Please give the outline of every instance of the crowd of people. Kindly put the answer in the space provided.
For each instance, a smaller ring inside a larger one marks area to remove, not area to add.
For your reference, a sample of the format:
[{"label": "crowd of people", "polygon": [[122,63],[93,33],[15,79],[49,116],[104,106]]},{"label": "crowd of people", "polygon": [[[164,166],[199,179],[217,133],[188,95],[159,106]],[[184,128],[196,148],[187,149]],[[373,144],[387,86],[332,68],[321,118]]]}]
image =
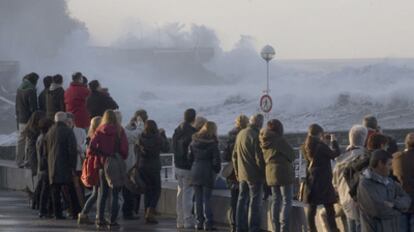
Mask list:
[{"label": "crowd of people", "polygon": [[[99,228],[118,228],[118,213],[121,209],[124,220],[138,220],[142,193],[144,197],[144,217],[147,224],[157,224],[157,206],[161,193],[161,164],[160,153],[172,151],[177,182],[177,229],[215,230],[211,198],[217,176],[226,178],[231,197],[228,216],[230,231],[245,232],[261,231],[263,192],[268,193],[271,199],[272,231],[291,231],[292,217],[292,203],[295,198],[307,204],[306,217],[308,231],[313,232],[317,231],[315,220],[319,206],[324,206],[321,218],[327,231],[339,231],[336,218],[341,217],[345,218],[344,230],[351,232],[399,232],[414,231],[414,205],[411,200],[414,195],[414,133],[408,133],[405,142],[405,149],[399,150],[395,140],[383,133],[374,116],[366,116],[361,125],[354,125],[349,132],[349,145],[345,150],[341,150],[334,134],[326,133],[319,124],[309,125],[307,136],[300,150],[306,161],[306,176],[301,183],[298,194],[294,193],[296,177],[294,163],[297,158],[295,151],[285,137],[283,124],[277,119],[272,119],[265,123],[264,115],[258,114],[249,117],[241,115],[236,118],[234,128],[229,133],[225,142],[224,151],[220,151],[216,124],[198,115],[194,109],[186,109],[182,123],[175,129],[170,143],[163,129],[158,128],[157,123],[149,118],[145,110],[138,110],[126,125],[122,126],[122,117],[117,104],[97,80],[89,81],[81,72],[72,74],[72,81],[68,89],[62,89],[63,79],[61,75],[47,76],[43,79],[44,89],[38,97],[36,87],[39,77],[35,72],[25,76],[16,93],[16,112],[19,134],[16,150],[16,163],[21,168],[30,168],[37,181],[34,192],[32,208],[39,210],[39,217],[61,219],[70,217],[82,225],[94,224]],[[88,215],[96,203],[96,218],[92,221]],[[122,195],[122,207],[118,207]],[[223,161],[228,163],[222,168]]]}]

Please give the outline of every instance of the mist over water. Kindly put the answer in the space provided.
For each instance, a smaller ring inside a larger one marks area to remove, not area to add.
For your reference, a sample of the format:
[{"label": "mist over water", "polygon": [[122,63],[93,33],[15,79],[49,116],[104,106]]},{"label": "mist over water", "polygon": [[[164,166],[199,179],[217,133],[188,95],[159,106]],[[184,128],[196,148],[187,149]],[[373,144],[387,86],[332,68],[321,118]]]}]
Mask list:
[{"label": "mist over water", "polygon": [[[125,26],[131,29],[125,34],[120,34],[110,47],[97,47],[91,40],[86,26],[81,22],[71,17],[65,1],[61,0],[42,0],[34,1],[16,0],[1,0],[0,5],[0,60],[17,60],[20,64],[20,73],[16,82],[16,87],[24,73],[35,71],[41,75],[61,73],[65,76],[65,86],[69,84],[72,72],[81,71],[89,80],[98,79],[102,85],[108,87],[111,94],[119,104],[126,123],[136,109],[143,108],[149,112],[150,117],[156,120],[160,127],[166,128],[167,134],[171,136],[174,128],[181,120],[183,111],[189,107],[194,107],[202,115],[218,123],[220,133],[224,134],[231,128],[235,117],[241,113],[250,115],[258,111],[258,101],[265,86],[265,64],[253,45],[254,38],[242,35],[231,51],[224,51],[214,30],[202,25],[185,25],[175,22],[156,28],[146,25],[145,35],[133,24]],[[276,60],[271,61],[271,94],[275,104],[271,116],[281,119],[287,131],[304,131],[310,123],[318,122],[330,130],[344,130],[361,121],[362,116],[369,113],[378,115],[380,124],[385,128],[397,128],[414,127],[414,103],[412,91],[414,84],[414,61],[409,59],[335,60]],[[37,89],[44,88],[40,82]],[[279,48],[274,44],[277,53]]]}]

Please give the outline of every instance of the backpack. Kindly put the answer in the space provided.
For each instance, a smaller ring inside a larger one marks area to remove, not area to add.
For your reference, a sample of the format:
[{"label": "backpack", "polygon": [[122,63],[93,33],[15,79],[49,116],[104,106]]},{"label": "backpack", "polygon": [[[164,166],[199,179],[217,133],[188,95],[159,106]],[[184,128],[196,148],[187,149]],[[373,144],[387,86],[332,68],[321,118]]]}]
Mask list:
[{"label": "backpack", "polygon": [[[115,151],[114,155],[107,157],[106,161],[104,165],[104,169],[105,177],[109,187],[114,188],[116,188],[124,186],[127,179],[126,163],[125,162],[121,157],[121,156],[118,151]],[[117,136],[115,143],[115,149],[119,150],[120,142],[119,143],[119,138]]]},{"label": "backpack", "polygon": [[354,200],[357,201],[357,191],[359,183],[360,174],[367,168],[369,164],[370,154],[369,152],[365,152],[364,154],[356,158],[349,162],[347,166],[344,169],[344,176],[345,180],[349,187],[349,193]]},{"label": "backpack", "polygon": [[81,180],[84,186],[88,187],[92,187],[98,185],[99,181],[99,169],[98,160],[96,156],[89,155],[84,159],[82,167]]}]

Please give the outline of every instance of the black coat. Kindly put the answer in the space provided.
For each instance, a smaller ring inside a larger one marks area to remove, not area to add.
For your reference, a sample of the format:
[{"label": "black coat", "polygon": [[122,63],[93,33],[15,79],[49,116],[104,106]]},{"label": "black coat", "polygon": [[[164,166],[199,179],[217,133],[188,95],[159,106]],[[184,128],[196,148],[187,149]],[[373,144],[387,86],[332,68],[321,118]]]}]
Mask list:
[{"label": "black coat", "polygon": [[32,173],[32,177],[33,176],[37,175],[38,166],[37,151],[36,147],[37,139],[40,134],[40,132],[38,131],[31,130],[27,130],[25,131],[26,141],[26,156],[28,157]]},{"label": "black coat", "polygon": [[216,175],[220,172],[221,168],[221,164],[220,153],[218,146],[218,141],[215,139],[210,139],[200,138],[194,135],[193,140],[190,146],[190,152],[188,155],[188,159],[191,164],[191,184],[195,186],[202,186],[210,188],[213,188],[215,184],[215,179]]},{"label": "black coat", "polygon": [[332,149],[327,145],[321,141],[317,141],[312,152],[313,158],[310,158],[308,154],[305,153],[305,157],[308,161],[307,184],[308,190],[310,191],[308,196],[304,198],[306,203],[318,205],[322,204],[326,204],[335,203],[337,200],[336,194],[332,182],[333,175],[331,165],[331,160],[335,158],[341,154],[339,147],[336,141],[332,143]]},{"label": "black coat", "polygon": [[38,108],[37,99],[37,95],[35,86],[30,83],[29,81],[25,80],[22,84],[17,90],[16,96],[15,107],[17,122],[20,123],[26,124],[30,118],[33,112],[34,113]]},{"label": "black coat", "polygon": [[72,172],[76,170],[77,154],[77,144],[75,136],[72,129],[68,127],[65,123],[61,122],[57,122],[49,131],[46,136],[49,178],[50,184],[63,184],[68,183],[72,181]]},{"label": "black coat", "polygon": [[48,90],[46,96],[46,107],[47,117],[53,119],[56,113],[61,111],[65,112],[64,93],[64,88],[60,87],[54,90]]},{"label": "black coat", "polygon": [[104,112],[107,110],[114,110],[119,108],[118,104],[112,99],[108,93],[101,92],[97,91],[92,91],[90,96],[87,99],[86,105],[91,118],[98,116],[103,116]]},{"label": "black coat", "polygon": [[196,129],[186,122],[184,122],[181,124],[176,128],[172,138],[172,147],[173,147],[175,167],[179,168],[180,169],[190,170],[191,166],[191,164],[188,160],[188,151],[190,143],[191,143],[193,134],[196,133]]},{"label": "black coat", "polygon": [[161,168],[161,163],[160,156],[161,152],[168,152],[169,148],[169,144],[165,134],[150,134],[142,133],[138,145],[138,166],[141,171],[148,172],[160,172]]},{"label": "black coat", "polygon": [[45,89],[39,94],[38,99],[39,110],[45,112],[47,111],[46,106],[46,96],[48,91],[49,90]]}]

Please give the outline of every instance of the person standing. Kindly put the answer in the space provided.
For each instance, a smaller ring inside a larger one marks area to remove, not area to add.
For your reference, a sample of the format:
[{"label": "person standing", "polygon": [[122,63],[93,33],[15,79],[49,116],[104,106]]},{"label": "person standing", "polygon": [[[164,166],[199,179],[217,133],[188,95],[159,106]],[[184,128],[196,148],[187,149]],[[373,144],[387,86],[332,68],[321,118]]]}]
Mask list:
[{"label": "person standing", "polygon": [[177,213],[177,228],[179,229],[183,228],[188,229],[192,229],[194,226],[194,219],[192,214],[193,198],[193,190],[190,184],[190,171],[191,165],[188,159],[188,152],[190,143],[191,143],[193,134],[197,132],[195,128],[191,125],[194,123],[196,116],[196,111],[193,109],[187,109],[184,114],[184,122],[179,125],[175,130],[172,139],[172,144],[174,155],[174,162],[176,177],[178,182],[176,211]]},{"label": "person standing", "polygon": [[346,217],[347,221],[348,230],[351,232],[361,232],[360,225],[359,212],[356,201],[352,197],[349,193],[350,191],[349,183],[351,183],[351,177],[355,174],[353,170],[348,169],[348,166],[357,160],[363,159],[365,157],[369,157],[368,150],[364,146],[368,132],[367,128],[361,125],[354,125],[349,132],[349,145],[345,152],[335,159],[336,163],[333,172],[333,184],[338,194],[340,204]]},{"label": "person standing", "polygon": [[393,174],[397,178],[405,192],[408,193],[412,200],[409,210],[405,213],[404,213],[401,227],[401,231],[406,232],[414,232],[414,179],[414,133],[408,133],[405,139],[405,151],[395,153],[393,156],[392,166]]},{"label": "person standing", "polygon": [[47,93],[49,89],[51,84],[52,84],[52,76],[49,76],[49,75],[43,78],[44,89],[41,92],[38,97],[39,110],[46,113],[46,99]]},{"label": "person standing", "polygon": [[49,130],[53,125],[54,121],[46,117],[39,121],[39,126],[41,133],[38,137],[36,142],[36,146],[38,165],[38,169],[37,173],[39,182],[41,187],[40,186],[39,209],[39,218],[44,218],[49,217],[53,213],[49,211],[49,204],[51,203],[50,198],[50,187],[48,173],[48,162],[46,142],[46,135]]},{"label": "person standing", "polygon": [[62,75],[58,74],[54,76],[53,75],[52,83],[46,96],[46,108],[47,116],[52,119],[53,119],[56,113],[62,111],[60,112],[65,112],[64,93],[65,92],[62,86],[63,82],[63,78]]},{"label": "person standing", "polygon": [[[98,185],[94,186],[93,187],[92,192],[88,199],[87,198],[86,202],[81,211],[78,215],[78,223],[79,225],[84,224],[93,224],[93,222],[89,219],[88,215],[93,205],[96,203],[98,194]],[[94,137],[96,129],[97,129],[101,122],[102,117],[98,116],[91,119],[90,126],[86,140],[86,146],[89,147],[91,139]],[[87,148],[86,155],[88,157],[92,155],[91,150]]]},{"label": "person standing", "polygon": [[331,160],[335,158],[341,154],[338,144],[334,135],[330,135],[331,149],[327,144],[323,142],[324,134],[323,128],[317,124],[313,124],[309,126],[308,133],[305,143],[303,146],[305,159],[307,160],[308,164],[306,176],[306,187],[309,191],[304,198],[305,203],[309,203],[307,215],[307,219],[310,232],[317,232],[315,221],[315,218],[318,205],[324,205],[330,230],[335,232],[339,230],[336,223],[334,205],[337,200],[335,190],[332,183],[332,175]]},{"label": "person standing", "polygon": [[369,168],[365,170],[360,178],[357,194],[358,203],[361,215],[361,232],[397,232],[401,231],[400,223],[401,219],[401,213],[406,211],[410,208],[411,200],[407,193],[406,194],[400,185],[395,182],[389,177],[392,165],[392,156],[387,152],[383,150],[377,150],[372,153],[369,164]]},{"label": "person standing", "polygon": [[90,94],[86,101],[86,106],[89,113],[90,117],[103,116],[104,112],[107,110],[115,110],[119,108],[118,104],[117,104],[109,94],[107,89],[106,88],[102,88],[98,80],[94,80],[88,83],[89,86]]},{"label": "person standing", "polygon": [[259,137],[259,132],[263,125],[264,117],[260,113],[251,117],[249,126],[245,129],[241,130],[237,136],[233,152],[232,159],[236,177],[239,183],[239,198],[237,206],[237,232],[247,231],[256,232],[260,231],[261,213],[261,198],[263,186],[265,179],[265,164],[260,146]]},{"label": "person standing", "polygon": [[228,134],[227,139],[226,146],[223,153],[223,161],[228,162],[232,170],[230,175],[226,178],[228,187],[230,190],[231,201],[230,206],[228,213],[228,219],[230,226],[230,232],[236,232],[236,218],[237,206],[239,191],[239,184],[234,173],[234,168],[232,164],[232,156],[237,135],[240,131],[244,129],[248,126],[249,120],[247,116],[243,115],[239,115],[235,121],[235,126]]},{"label": "person standing", "polygon": [[217,128],[216,124],[214,122],[208,121],[202,127],[200,131],[193,135],[192,143],[190,144],[189,161],[191,165],[191,185],[193,186],[195,194],[195,198],[196,230],[200,230],[209,231],[216,230],[213,226],[213,213],[211,207],[211,199],[212,191],[215,185],[216,175],[220,172],[221,166],[220,152],[218,147]]},{"label": "person standing", "polygon": [[[96,225],[99,230],[107,226],[110,229],[118,227],[117,218],[119,209],[118,200],[119,193],[121,188],[117,187],[110,188],[106,179],[104,170],[102,169],[107,161],[108,157],[118,154],[125,160],[128,155],[128,143],[126,135],[122,127],[119,122],[115,112],[112,110],[106,110],[102,118],[102,121],[90,143],[89,149],[91,150],[92,154],[98,157],[100,169],[99,174],[98,200],[97,211],[97,218]],[[107,200],[109,191],[111,191],[110,218],[109,225],[106,221],[104,217],[106,201]]]},{"label": "person standing", "polygon": [[169,152],[169,145],[164,129],[158,129],[157,124],[152,120],[146,120],[144,130],[139,139],[138,146],[138,169],[146,184],[146,191],[144,195],[145,209],[145,221],[149,224],[157,224],[158,222],[155,218],[155,211],[161,192],[161,165],[160,152]]},{"label": "person standing", "polygon": [[69,87],[66,91],[64,95],[65,104],[66,108],[66,111],[72,113],[74,116],[74,121],[75,127],[85,129],[89,127],[90,119],[89,113],[86,107],[86,100],[89,96],[90,92],[87,87],[83,83],[83,76],[81,72],[77,72],[72,75],[72,81]]},{"label": "person standing", "polygon": [[[136,148],[140,138],[141,134],[144,130],[144,124],[148,118],[146,110],[140,110],[136,111],[134,115],[131,119],[129,123],[125,127],[125,131],[128,141],[128,157],[126,161],[127,171],[131,170],[137,162],[137,153]],[[130,220],[137,219],[140,217],[133,217],[135,205],[137,209],[141,208],[140,207],[141,194],[134,194],[124,186],[122,190],[122,193],[124,201],[122,207],[122,211],[124,220]],[[135,210],[136,211],[138,214],[138,210]]]},{"label": "person standing", "polygon": [[277,232],[286,232],[290,231],[290,215],[292,206],[293,194],[293,186],[295,175],[293,163],[295,159],[295,154],[293,149],[286,140],[283,135],[284,130],[281,122],[276,119],[272,119],[267,124],[267,128],[262,130],[260,134],[260,143],[266,165],[266,183],[271,188],[272,196],[272,215],[273,229]]},{"label": "person standing", "polygon": [[76,167],[77,147],[76,139],[72,129],[67,126],[67,115],[63,112],[58,112],[55,116],[55,124],[49,131],[46,136],[47,157],[48,157],[49,182],[52,190],[52,195],[53,207],[55,219],[65,219],[62,213],[61,198],[62,187],[71,184],[73,179],[72,179],[75,174]]},{"label": "person standing", "polygon": [[16,151],[16,162],[19,168],[23,168],[28,162],[28,158],[25,154],[26,144],[26,139],[23,133],[27,123],[32,115],[38,108],[36,88],[37,83],[39,76],[35,73],[31,73],[24,76],[22,83],[17,90],[15,105],[16,117],[19,134],[17,142]]}]

